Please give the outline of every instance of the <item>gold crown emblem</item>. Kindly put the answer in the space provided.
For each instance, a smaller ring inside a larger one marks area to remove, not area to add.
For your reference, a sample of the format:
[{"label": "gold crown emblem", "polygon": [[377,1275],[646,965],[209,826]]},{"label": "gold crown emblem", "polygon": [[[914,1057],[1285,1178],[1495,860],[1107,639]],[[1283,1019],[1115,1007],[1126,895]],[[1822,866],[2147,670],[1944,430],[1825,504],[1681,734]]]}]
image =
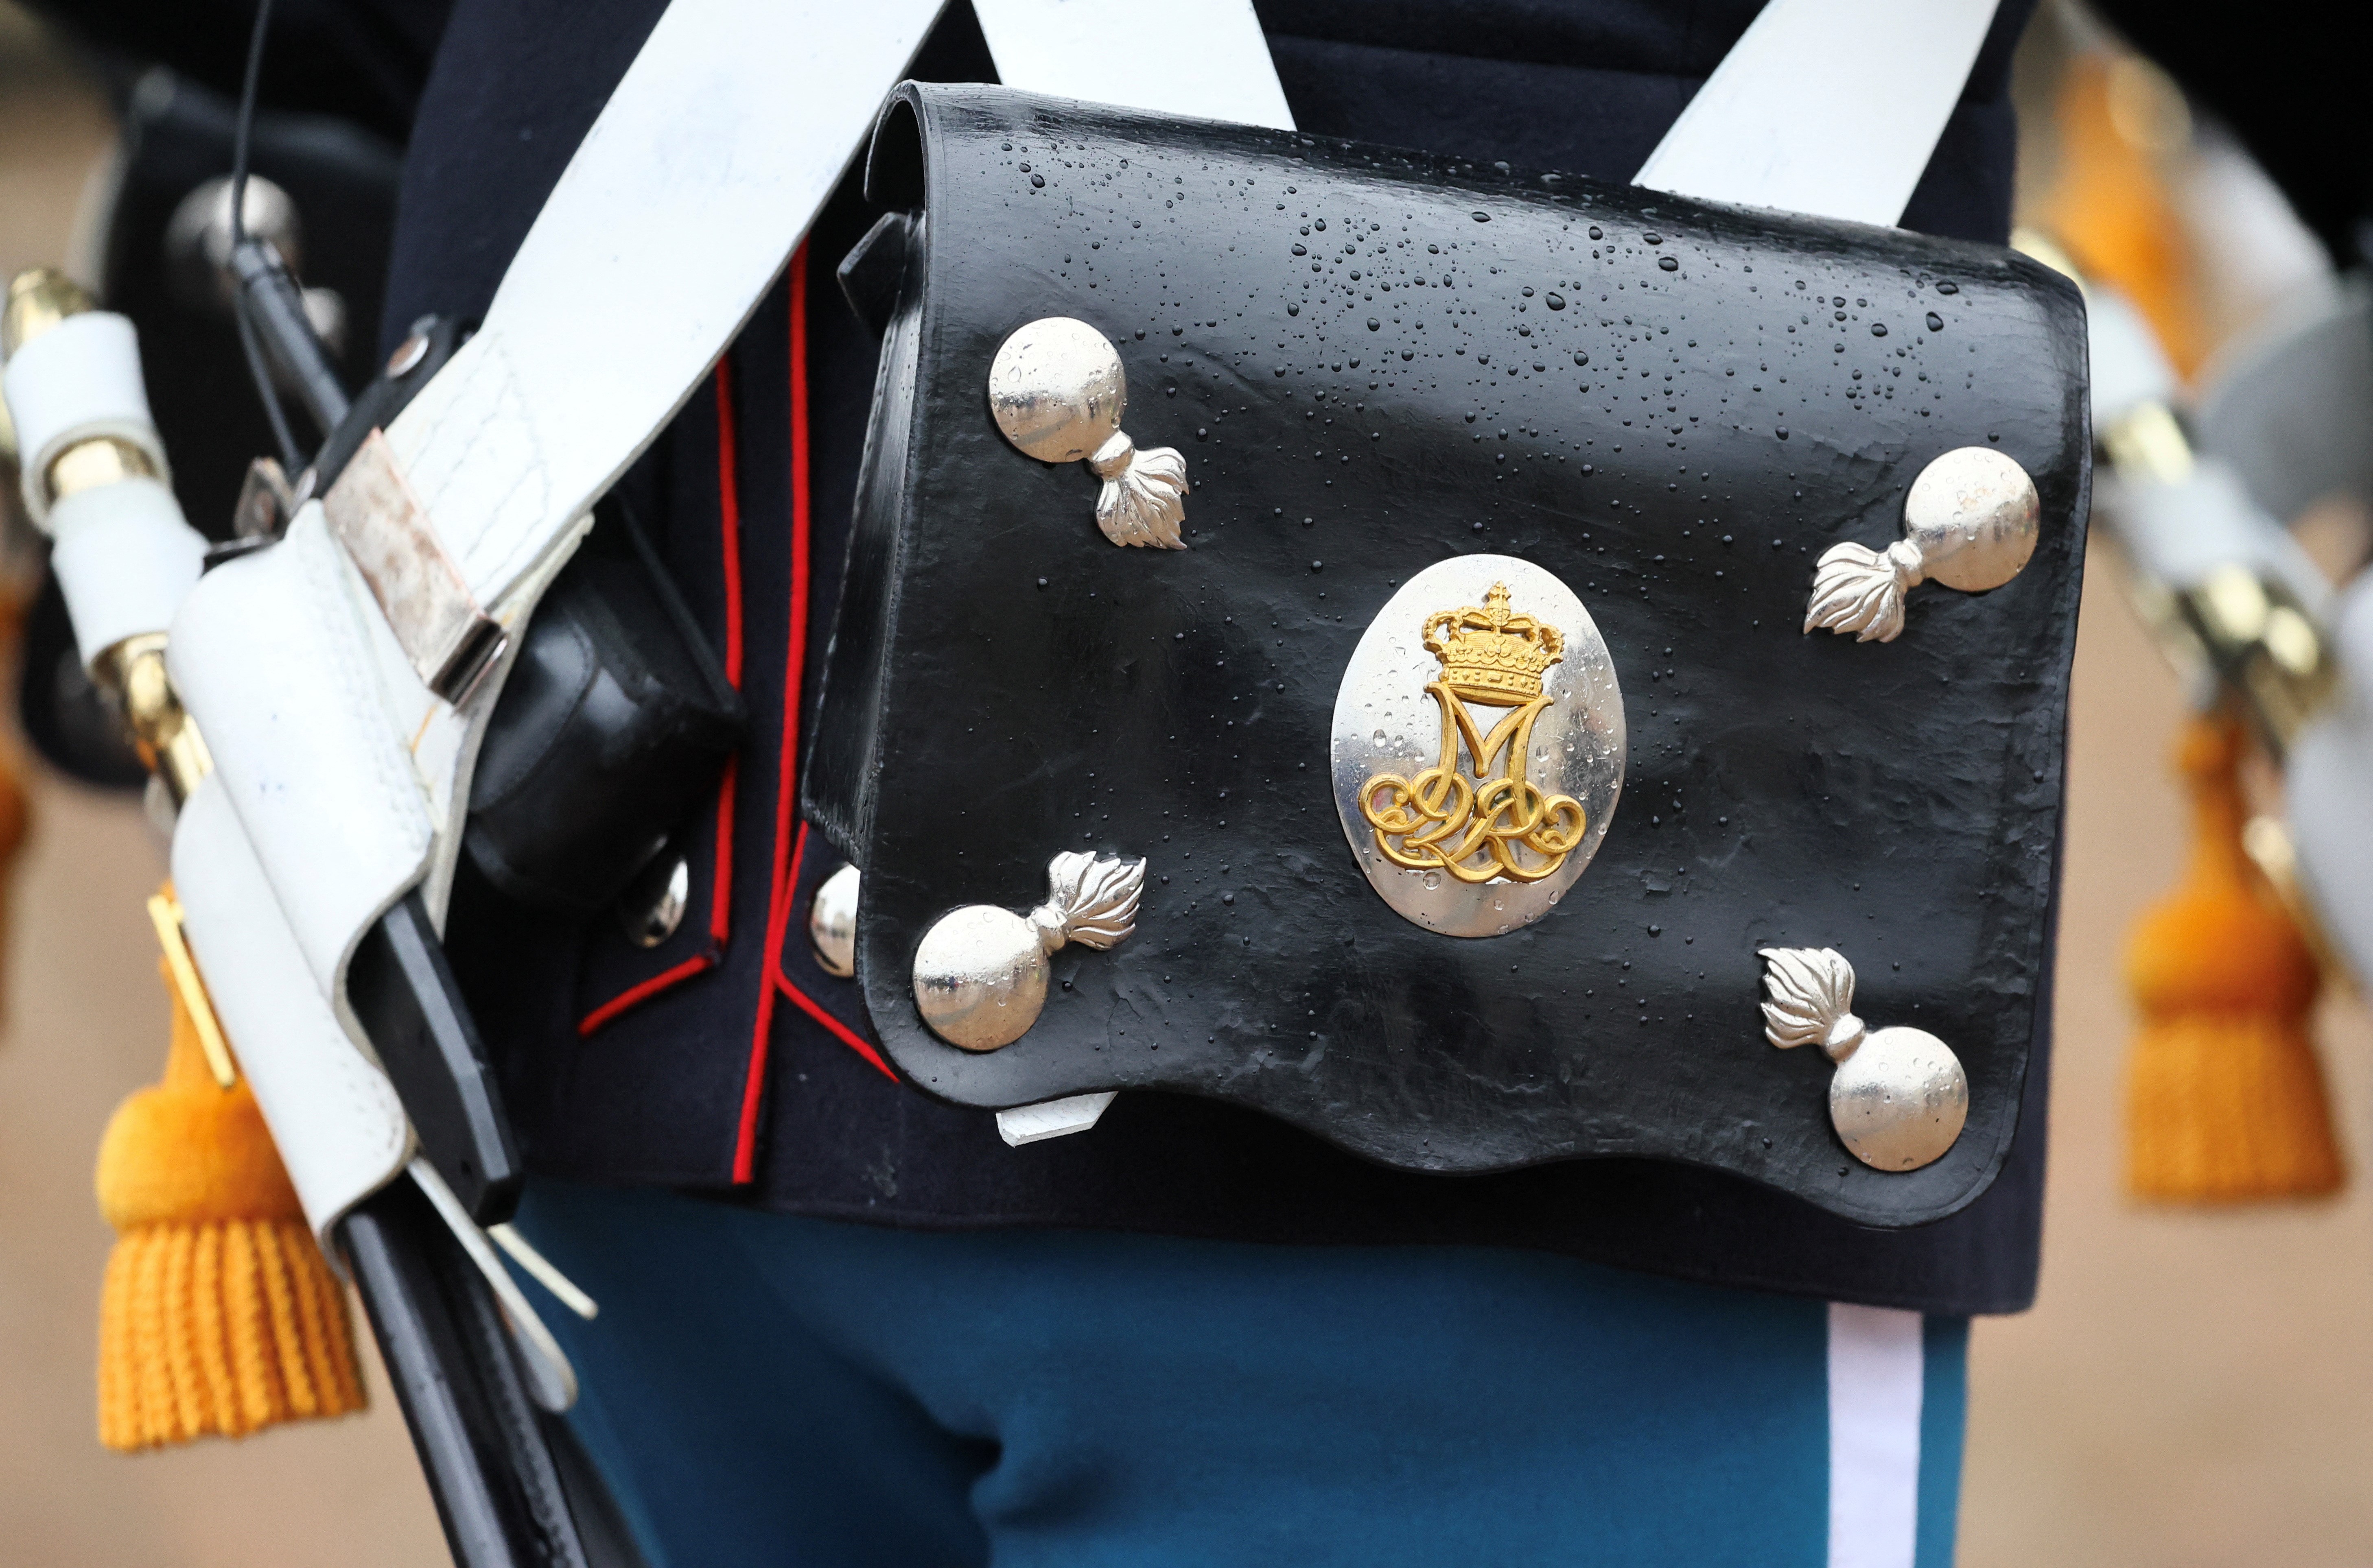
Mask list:
[{"label": "gold crown emblem", "polygon": [[1423,645],[1440,660],[1446,683],[1457,697],[1496,706],[1514,706],[1542,696],[1545,671],[1562,657],[1563,639],[1558,629],[1528,615],[1511,613],[1507,586],[1494,583],[1483,605],[1434,612],[1423,625]]}]

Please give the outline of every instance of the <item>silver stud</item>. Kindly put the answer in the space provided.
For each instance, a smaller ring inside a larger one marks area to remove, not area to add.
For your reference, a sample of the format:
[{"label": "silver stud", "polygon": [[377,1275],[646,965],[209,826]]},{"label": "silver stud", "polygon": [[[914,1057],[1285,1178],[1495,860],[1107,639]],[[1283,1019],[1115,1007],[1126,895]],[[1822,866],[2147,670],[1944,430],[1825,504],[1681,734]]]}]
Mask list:
[{"label": "silver stud", "polygon": [[384,367],[384,374],[391,378],[399,378],[408,374],[425,359],[430,347],[430,340],[424,331],[415,331],[405,337],[392,352]]},{"label": "silver stud", "polygon": [[618,901],[618,913],[628,938],[646,949],[660,946],[678,931],[689,902],[689,867],[684,856],[667,850],[637,875]]},{"label": "silver stud", "polygon": [[[228,315],[238,283],[228,265],[235,238],[231,215],[233,180],[219,175],[193,188],[177,205],[167,224],[163,239],[164,258],[177,293],[192,304],[206,304]],[[303,223],[288,192],[263,175],[251,173],[242,194],[242,229],[247,237],[269,242],[294,273],[303,270]]]},{"label": "silver stud", "polygon": [[1834,545],[1820,557],[1803,630],[1827,629],[1864,641],[1891,641],[1903,630],[1903,595],[1925,579],[1967,593],[1985,592],[2015,578],[2031,558],[2040,532],[2040,502],[2032,479],[2016,461],[1990,447],[1967,447],[1949,451],[1929,463],[1911,485],[1904,505],[1905,537],[1878,552],[1853,541]]},{"label": "silver stud", "polygon": [[992,362],[988,389],[993,417],[1009,442],[1026,455],[1050,464],[1084,460],[1103,482],[1094,509],[1100,529],[1116,545],[1183,549],[1183,497],[1188,488],[1184,458],[1174,447],[1139,448],[1119,428],[1127,402],[1126,374],[1115,345],[1093,326],[1072,318],[1049,317],[1030,322],[1009,335]]},{"label": "silver stud", "polygon": [[811,901],[808,928],[815,960],[827,973],[843,979],[854,976],[855,932],[861,876],[854,865],[843,865],[819,885]]},{"label": "silver stud", "polygon": [[1817,1043],[1838,1067],[1830,1084],[1829,1107],[1833,1126],[1849,1151],[1869,1167],[1892,1173],[1915,1169],[1940,1158],[1956,1142],[1967,1120],[1969,1094],[1966,1074],[1954,1052],[1938,1038],[1916,1028],[1894,1027],[1871,1030],[1851,1011],[1855,978],[1850,962],[1834,949],[1761,949],[1766,966],[1764,1016],[1767,1039],[1779,1049]]},{"label": "silver stud", "polygon": [[1021,1038],[1035,1023],[1046,1001],[1049,957],[1068,942],[1106,950],[1131,935],[1143,885],[1145,863],[1063,852],[1049,861],[1049,899],[1025,916],[995,905],[964,905],[942,917],[926,932],[916,957],[912,987],[921,1016],[935,1034],[963,1050],[995,1051]]}]

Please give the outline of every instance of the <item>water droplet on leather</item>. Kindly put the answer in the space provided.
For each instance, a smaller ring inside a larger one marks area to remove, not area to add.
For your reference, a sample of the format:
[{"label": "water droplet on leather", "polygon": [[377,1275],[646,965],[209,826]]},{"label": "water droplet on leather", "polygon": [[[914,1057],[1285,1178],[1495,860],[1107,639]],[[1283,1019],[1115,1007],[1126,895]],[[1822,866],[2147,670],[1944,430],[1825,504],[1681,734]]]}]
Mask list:
[{"label": "water droplet on leather", "polygon": [[[1031,179],[1031,183],[1034,188],[1042,188],[1046,184],[1043,175],[1032,174]],[[1001,1007],[1004,1004],[1001,999],[999,1004]]]},{"label": "water droplet on leather", "polygon": [[1660,269],[1668,272],[1677,271],[1679,263],[1676,258],[1669,256],[1665,256],[1658,259],[1658,265]]},{"label": "water droplet on leather", "polygon": [[1927,329],[1932,332],[1940,332],[1943,329],[1944,323],[1940,316],[1933,311],[1926,314],[1925,322]]}]

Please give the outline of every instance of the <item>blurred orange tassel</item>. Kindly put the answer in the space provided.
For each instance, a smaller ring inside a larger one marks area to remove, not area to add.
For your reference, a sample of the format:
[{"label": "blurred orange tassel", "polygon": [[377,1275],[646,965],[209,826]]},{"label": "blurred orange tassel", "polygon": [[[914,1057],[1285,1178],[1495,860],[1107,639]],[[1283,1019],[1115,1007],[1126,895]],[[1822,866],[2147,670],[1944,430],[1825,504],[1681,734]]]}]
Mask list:
[{"label": "blurred orange tassel", "polygon": [[2320,1063],[2309,1039],[2309,1022],[2320,984],[2317,963],[2292,919],[2242,849],[2241,833],[2247,814],[2237,772],[2243,741],[2238,723],[2224,717],[2197,717],[2187,725],[2178,749],[2178,763],[2192,796],[2194,832],[2192,859],[2181,889],[2144,915],[2133,935],[2126,961],[2129,982],[2142,1016],[2127,1077],[2127,1187],[2136,1198],[2178,1203],[2212,1204],[2324,1195],[2340,1190],[2344,1177]]},{"label": "blurred orange tassel", "polygon": [[174,1012],[164,1082],[133,1095],[115,1113],[102,1140],[96,1182],[101,1210],[120,1234],[108,1266],[100,1307],[99,1438],[111,1449],[133,1450],[185,1442],[205,1435],[240,1436],[279,1422],[347,1414],[366,1405],[344,1291],[320,1250],[245,1079],[222,1088],[208,1068],[192,1016],[168,975]]},{"label": "blurred orange tassel", "polygon": [[2198,369],[2211,344],[2202,316],[2194,258],[2164,166],[2189,137],[2188,119],[2178,89],[2147,63],[2135,57],[2091,53],[2073,61],[2060,87],[2056,107],[2060,170],[2029,220],[2054,235],[2087,277],[2115,285],[2140,308],[2179,373],[2188,378]]}]

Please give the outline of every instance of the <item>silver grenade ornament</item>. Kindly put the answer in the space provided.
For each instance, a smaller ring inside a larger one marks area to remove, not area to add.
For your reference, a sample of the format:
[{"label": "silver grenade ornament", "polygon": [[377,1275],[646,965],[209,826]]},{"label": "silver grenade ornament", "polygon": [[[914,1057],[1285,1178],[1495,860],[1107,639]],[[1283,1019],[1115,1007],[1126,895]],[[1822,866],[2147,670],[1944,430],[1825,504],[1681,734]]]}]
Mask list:
[{"label": "silver grenade ornament", "polygon": [[1048,900],[1025,916],[999,906],[967,904],[941,918],[926,932],[916,956],[912,988],[922,1017],[936,1035],[963,1050],[989,1052],[1017,1040],[1035,1023],[1046,997],[1049,956],[1070,942],[1106,950],[1131,935],[1143,888],[1145,863],[1061,852],[1048,863]]},{"label": "silver grenade ornament", "polygon": [[1174,447],[1140,448],[1118,428],[1127,404],[1126,376],[1116,348],[1093,326],[1070,317],[1050,317],[1029,322],[1008,337],[992,361],[988,389],[993,418],[1008,441],[1025,455],[1050,464],[1084,460],[1103,483],[1095,505],[1096,521],[1106,538],[1116,545],[1183,549],[1184,496],[1188,488],[1184,457]]},{"label": "silver grenade ornament", "polygon": [[1970,447],[1948,451],[1927,465],[1911,486],[1904,504],[1905,537],[1878,552],[1853,541],[1834,545],[1819,558],[1803,631],[1826,629],[1864,641],[1892,641],[1904,628],[1904,594],[1926,579],[1963,592],[1984,592],[2005,585],[2019,574],[2032,555],[2040,531],[2040,500],[2031,478],[2017,462],[1993,448]]},{"label": "silver grenade ornament", "polygon": [[1763,1012],[1767,1040],[1782,1050],[1816,1043],[1837,1066],[1829,1095],[1832,1124],[1848,1150],[1864,1163],[1885,1172],[1909,1171],[1932,1163],[1951,1148],[1965,1124],[1969,1097],[1966,1074],[1957,1056],[1941,1040],[1923,1030],[1900,1026],[1871,1030],[1851,1010],[1856,977],[1849,961],[1834,949],[1775,948],[1759,952],[1766,964]]}]

